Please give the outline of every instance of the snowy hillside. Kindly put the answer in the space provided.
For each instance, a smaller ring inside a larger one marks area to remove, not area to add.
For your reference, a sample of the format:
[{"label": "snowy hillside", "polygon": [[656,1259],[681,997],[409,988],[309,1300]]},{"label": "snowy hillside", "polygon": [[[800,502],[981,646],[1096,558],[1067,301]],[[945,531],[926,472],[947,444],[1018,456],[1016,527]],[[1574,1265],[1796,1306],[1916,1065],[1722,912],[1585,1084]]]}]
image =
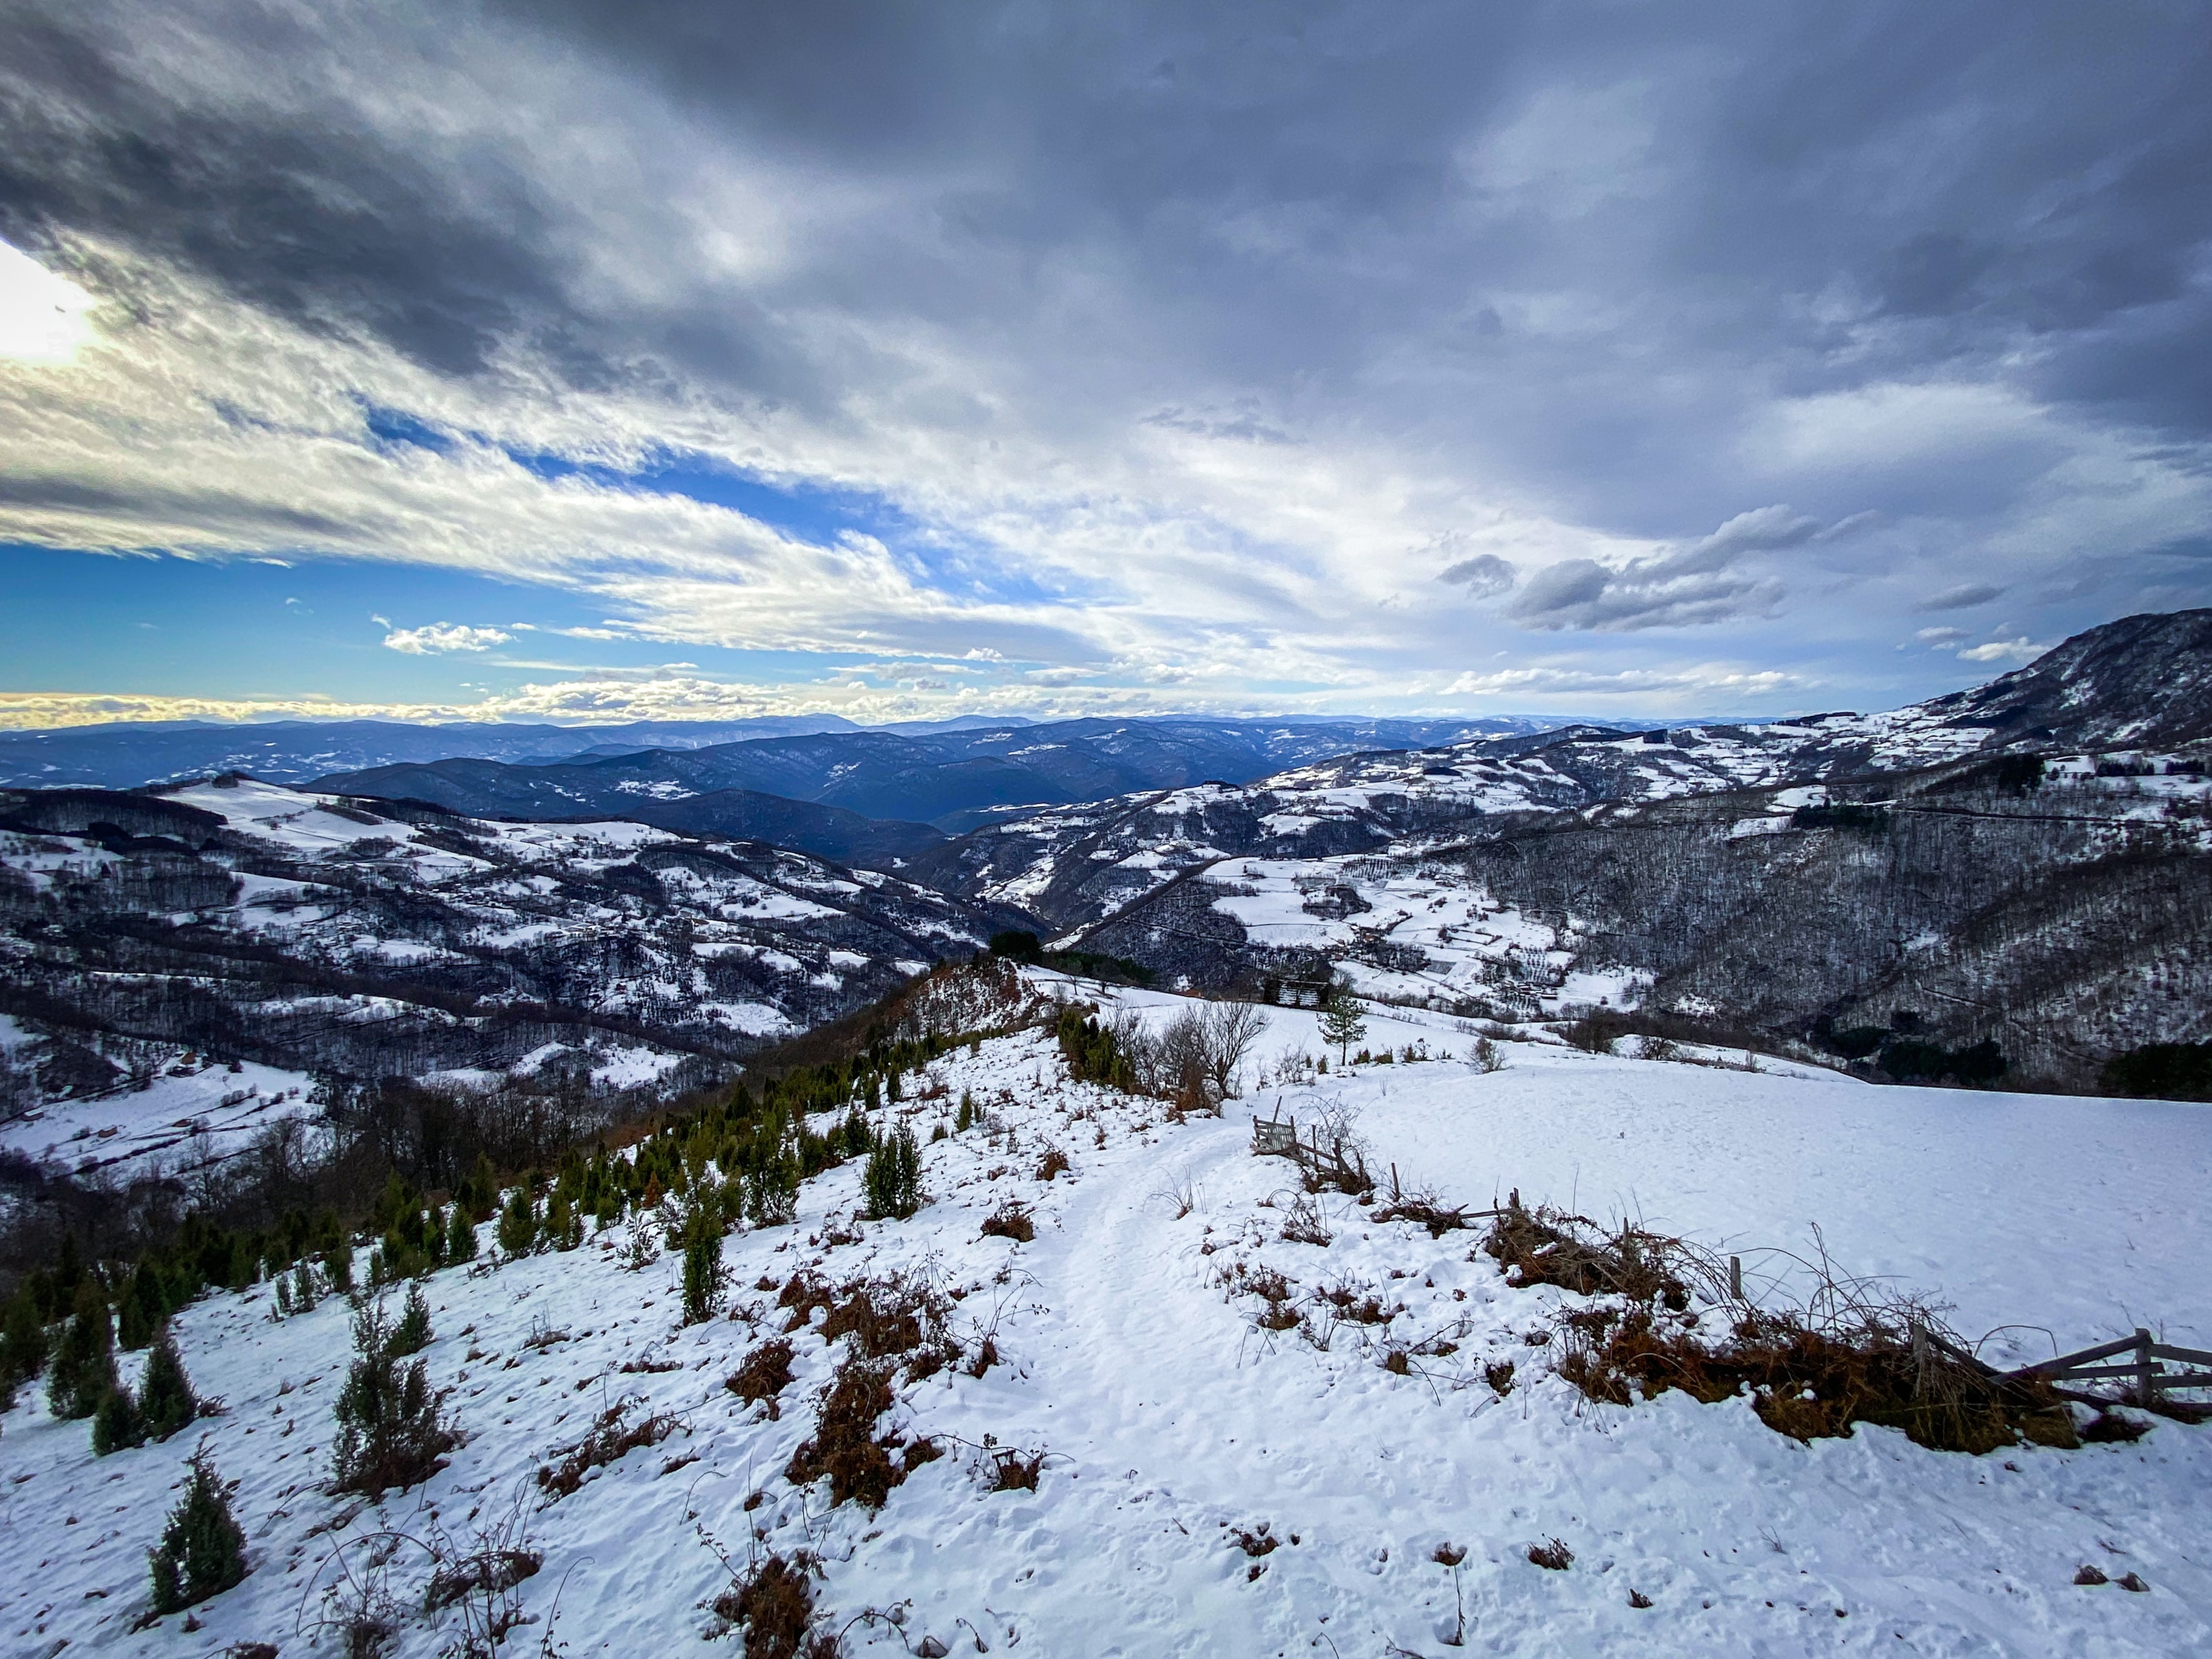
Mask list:
[{"label": "snowy hillside", "polygon": [[[1375,1168],[1478,1209],[1507,1195],[1644,1224],[1740,1256],[1753,1300],[1786,1303],[1819,1235],[1840,1267],[1955,1302],[1950,1322],[2004,1365],[2154,1324],[2172,1341],[2204,1343],[2212,1112],[2172,1105],[1867,1087],[1828,1073],[1744,1073],[1505,1042],[1502,1071],[1469,1063],[1469,1030],[1438,1015],[1376,1013],[1362,1041],[1400,1058],[1319,1074],[1312,1015],[1278,1009],[1223,1117],[1167,1121],[1159,1103],[1071,1081],[1048,1030],[960,1046],[908,1078],[898,1115],[920,1131],[927,1203],[908,1220],[862,1221],[856,1164],[809,1180],[793,1224],[738,1229],[720,1245],[735,1288],[723,1316],[682,1326],[674,1256],[628,1272],[623,1226],[575,1249],[434,1273],[428,1365],[465,1437],[442,1473],[376,1507],[325,1492],[349,1315],[342,1300],[271,1323],[270,1287],[204,1298],[180,1318],[185,1366],[228,1409],[172,1441],[94,1459],[83,1422],[55,1422],[33,1389],[0,1420],[0,1640],[9,1652],[338,1651],[322,1591],[349,1570],[381,1583],[403,1654],[429,1656],[459,1636],[459,1609],[425,1613],[428,1540],[467,1540],[520,1507],[507,1544],[539,1555],[506,1652],[685,1653],[726,1630],[735,1580],[769,1557],[813,1561],[813,1626],[849,1653],[1532,1655],[1924,1654],[2174,1656],[2212,1645],[2212,1577],[2203,1530],[2212,1431],[2159,1420],[2136,1443],[1936,1452],[1877,1426],[1800,1443],[1766,1426],[1747,1398],[1600,1405],[1553,1373],[1569,1313],[1594,1299],[1510,1285],[1471,1231],[1431,1231],[1337,1191],[1304,1200],[1291,1163],[1251,1154],[1254,1115],[1349,1124]],[[871,1327],[823,1340],[855,1285],[933,1294],[957,1361],[899,1369],[877,1437],[909,1449],[878,1510],[788,1472]],[[195,1443],[235,1489],[250,1574],[197,1611],[188,1648],[173,1614],[147,1627],[147,1555]],[[537,1480],[616,1408],[653,1431],[562,1495]],[[724,1383],[787,1331],[791,1380],[748,1404]],[[1121,1005],[1157,1029],[1182,1009],[1177,998],[1128,992]],[[1018,1205],[1030,1215],[1031,1242],[981,1231]],[[938,1140],[966,1096],[983,1121]],[[1571,1559],[1546,1571],[1529,1553],[1556,1540]]]},{"label": "snowy hillside", "polygon": [[[112,1097],[164,1074],[188,1052],[360,1079],[501,1073],[629,1085],[674,1075],[688,1060],[710,1065],[868,1004],[937,957],[974,951],[995,923],[991,914],[900,880],[757,844],[693,839],[635,823],[507,824],[343,800],[243,779],[147,797],[85,793],[19,797],[12,830],[0,830],[0,970],[9,981],[9,1071],[16,1105]],[[166,1094],[137,1096],[143,1116],[177,1117]]]}]

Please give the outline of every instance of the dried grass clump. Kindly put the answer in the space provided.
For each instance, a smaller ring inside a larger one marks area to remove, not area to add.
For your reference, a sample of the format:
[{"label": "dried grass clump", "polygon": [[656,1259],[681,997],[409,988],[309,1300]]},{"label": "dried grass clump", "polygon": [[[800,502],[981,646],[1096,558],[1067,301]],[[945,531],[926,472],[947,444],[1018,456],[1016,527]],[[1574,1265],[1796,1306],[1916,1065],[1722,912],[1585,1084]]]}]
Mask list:
[{"label": "dried grass clump", "polygon": [[857,1501],[871,1510],[877,1510],[914,1469],[941,1455],[941,1449],[924,1438],[910,1445],[896,1431],[879,1437],[875,1433],[876,1422],[892,1407],[891,1364],[852,1358],[839,1366],[817,1406],[815,1433],[793,1453],[785,1472],[794,1485],[805,1486],[825,1477],[830,1480],[832,1504]]},{"label": "dried grass clump", "polygon": [[1036,1178],[1042,1182],[1050,1182],[1060,1174],[1067,1172],[1072,1166],[1065,1152],[1056,1146],[1048,1146],[1036,1170]]},{"label": "dried grass clump", "polygon": [[1373,1211],[1371,1219],[1377,1222],[1404,1221],[1425,1227],[1432,1238],[1440,1238],[1447,1232],[1470,1228],[1472,1220],[1464,1206],[1445,1205],[1437,1194],[1425,1190],[1394,1194],[1389,1203]]},{"label": "dried grass clump", "polygon": [[745,1404],[765,1402],[769,1420],[780,1419],[780,1403],[776,1396],[794,1379],[791,1364],[794,1350],[787,1339],[775,1338],[757,1346],[725,1381],[725,1387]]},{"label": "dried grass clump", "polygon": [[876,1360],[908,1357],[908,1376],[914,1381],[934,1374],[957,1358],[961,1351],[947,1328],[951,1302],[937,1286],[922,1277],[896,1272],[880,1279],[852,1280],[840,1290],[818,1330],[825,1342],[848,1337],[850,1351],[860,1358]]},{"label": "dried grass clump", "polygon": [[1000,1237],[1019,1243],[1034,1242],[1036,1231],[1033,1214],[1028,1206],[1017,1199],[1003,1202],[981,1224],[981,1231],[984,1236]]},{"label": "dried grass clump", "polygon": [[1624,1221],[1615,1233],[1607,1233],[1592,1219],[1541,1206],[1532,1210],[1521,1205],[1517,1192],[1494,1218],[1481,1248],[1504,1266],[1514,1289],[1547,1284],[1583,1295],[1613,1294],[1639,1303],[1662,1302],[1669,1310],[1680,1310],[1689,1306],[1688,1277],[1705,1278],[1704,1263],[1679,1239],[1650,1232]]},{"label": "dried grass clump", "polygon": [[1571,1549],[1559,1539],[1554,1537],[1544,1541],[1530,1545],[1526,1551],[1527,1559],[1534,1565],[1550,1571],[1566,1571],[1571,1567],[1575,1558]]},{"label": "dried grass clump", "polygon": [[577,1492],[591,1470],[614,1463],[632,1449],[659,1443],[681,1425],[672,1414],[653,1413],[634,1423],[624,1420],[635,1401],[625,1399],[607,1408],[581,1440],[557,1455],[558,1462],[539,1467],[536,1475],[537,1484],[556,1500]]},{"label": "dried grass clump", "polygon": [[1754,1411],[1771,1429],[1796,1438],[1848,1437],[1858,1421],[1900,1429],[1914,1442],[1931,1449],[1979,1454],[2027,1440],[2061,1448],[2078,1443],[2070,1417],[2046,1382],[2002,1380],[1981,1367],[1913,1304],[1865,1304],[1854,1322],[1815,1322],[1804,1312],[1742,1310],[1726,1340],[1708,1346],[1680,1329],[1662,1329],[1648,1310],[1593,1310],[1564,1327],[1559,1373],[1593,1398],[1626,1405],[1638,1390],[1647,1398],[1674,1387],[1709,1403],[1751,1389]]},{"label": "dried grass clump", "polygon": [[788,1558],[771,1553],[716,1598],[712,1608],[729,1626],[744,1626],[745,1659],[832,1659],[840,1650],[834,1633],[809,1633],[815,1607],[811,1578],[819,1570],[814,1557],[803,1550]]}]

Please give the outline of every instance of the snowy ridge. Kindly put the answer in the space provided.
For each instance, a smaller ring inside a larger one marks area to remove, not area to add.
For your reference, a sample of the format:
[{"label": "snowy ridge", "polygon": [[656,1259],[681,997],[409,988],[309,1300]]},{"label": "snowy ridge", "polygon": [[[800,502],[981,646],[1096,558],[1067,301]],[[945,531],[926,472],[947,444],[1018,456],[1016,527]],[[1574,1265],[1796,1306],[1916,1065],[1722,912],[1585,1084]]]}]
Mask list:
[{"label": "snowy ridge", "polygon": [[[88,1121],[53,1106],[163,1073],[187,1051],[370,1079],[397,1073],[468,1082],[506,1075],[568,1077],[611,1089],[743,1054],[763,1041],[866,1006],[933,959],[973,951],[988,933],[994,916],[901,879],[751,843],[705,841],[634,823],[503,823],[385,809],[243,779],[162,795],[39,803],[35,811],[76,812],[70,830],[0,831],[0,905],[17,925],[0,939],[0,964],[21,986],[41,988],[40,1036],[15,1042],[9,1074],[15,1106],[47,1104],[38,1146],[69,1141]],[[131,835],[76,821],[105,813],[143,814],[161,834]],[[111,1030],[176,1032],[173,1040],[108,1040]],[[56,1023],[55,1005],[83,1008],[81,1029]],[[181,1001],[199,1011],[183,1022],[163,1012]],[[169,1109],[142,1097],[148,1115]]]},{"label": "snowy ridge", "polygon": [[[1565,1385],[1528,1334],[1577,1297],[1511,1288],[1466,1231],[1437,1237],[1331,1194],[1319,1204],[1327,1243],[1285,1240],[1291,1166],[1249,1154],[1249,1117],[1330,1105],[1407,1179],[1476,1205],[1506,1189],[1601,1216],[1626,1212],[1741,1255],[1757,1296],[1818,1224],[1840,1262],[1948,1296],[1967,1334],[2005,1325],[1984,1354],[2016,1364],[2154,1321],[2175,1340],[2204,1343],[2201,1266],[2212,1231],[2196,1197],[2212,1167],[2212,1115],[2173,1105],[1868,1088],[1832,1076],[1721,1072],[1517,1043],[1492,1075],[1459,1060],[1470,1039],[1447,1020],[1401,1012],[1369,1033],[1433,1057],[1314,1076],[1311,1016],[1274,1010],[1254,1075],[1222,1119],[1163,1123],[1158,1104],[1070,1082],[1042,1033],[994,1038],[933,1061],[906,1091],[932,1200],[908,1222],[854,1220],[859,1172],[848,1165],[806,1183],[796,1225],[738,1231],[723,1241],[736,1311],[680,1328],[672,1260],[625,1273],[617,1230],[582,1248],[433,1275],[430,1368],[467,1438],[442,1474],[373,1510],[324,1491],[349,1317],[342,1301],[272,1324],[268,1288],[203,1299],[179,1319],[186,1368],[228,1411],[174,1441],[94,1460],[83,1423],[57,1423],[28,1390],[0,1424],[0,1530],[20,1571],[0,1582],[0,1636],[10,1652],[177,1652],[177,1616],[145,1629],[146,1557],[191,1445],[204,1437],[248,1534],[250,1576],[198,1610],[197,1652],[257,1640],[317,1652],[295,1629],[333,1549],[386,1527],[422,1537],[434,1518],[459,1536],[520,1500],[544,1569],[523,1585],[524,1644],[548,1636],[574,1653],[682,1653],[722,1627],[709,1606],[731,1583],[702,1532],[745,1565],[750,1548],[818,1556],[817,1617],[849,1654],[990,1650],[1054,1656],[1453,1650],[1617,1658],[1721,1653],[2185,1653],[2212,1644],[2212,1581],[2201,1537],[2212,1431],[2160,1422],[2137,1443],[1946,1455],[1876,1427],[1801,1445],[1765,1428],[1745,1399],[1596,1407]],[[838,1285],[899,1271],[956,1294],[952,1330],[971,1358],[988,1331],[1000,1363],[900,1382],[882,1432],[936,1437],[949,1455],[918,1467],[872,1514],[783,1473],[850,1338],[827,1344],[802,1322],[775,1412],[734,1400],[721,1380],[788,1322],[774,1290],[804,1271]],[[621,1399],[679,1425],[552,1500],[531,1477]],[[1378,1319],[1337,1322],[1327,1345],[1255,1322],[1267,1304],[1236,1287],[1272,1269],[1297,1297],[1373,1297]],[[428,1658],[456,1634],[420,1609],[425,1558],[392,1558],[401,1656]],[[1045,1455],[1036,1491],[989,1492],[981,1474],[987,1443]],[[982,1218],[1015,1197],[1033,1207],[1033,1243],[981,1236]],[[2072,1583],[2082,1564],[2139,1574],[2148,1594]],[[979,1127],[930,1142],[964,1091],[987,1109]],[[1178,1000],[1128,993],[1130,1012],[1164,1021]],[[1556,1537],[1573,1564],[1547,1572],[1526,1552]],[[1035,1173],[1048,1146],[1070,1165],[1051,1182]]]}]

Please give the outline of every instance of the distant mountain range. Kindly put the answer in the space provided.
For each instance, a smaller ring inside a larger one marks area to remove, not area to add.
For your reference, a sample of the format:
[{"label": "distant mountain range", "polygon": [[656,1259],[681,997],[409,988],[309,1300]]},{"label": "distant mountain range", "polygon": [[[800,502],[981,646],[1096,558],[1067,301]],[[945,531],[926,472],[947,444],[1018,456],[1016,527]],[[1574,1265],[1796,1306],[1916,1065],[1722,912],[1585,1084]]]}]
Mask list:
[{"label": "distant mountain range", "polygon": [[326,776],[309,789],[222,779],[159,792],[0,789],[0,1108],[112,1082],[173,1047],[313,1067],[357,1081],[475,1070],[540,1077],[551,1052],[596,1079],[625,1045],[702,1079],[772,1036],[850,1012],[903,975],[1015,927],[1191,987],[1310,993],[1340,975],[1377,1004],[1421,1004],[1469,1018],[1568,1014],[1600,1005],[1786,1036],[1894,1076],[1973,1075],[2093,1087],[2105,1060],[2142,1044],[2204,1041],[2212,962],[2212,610],[2116,621],[1982,687],[1896,711],[1646,731],[1525,722],[1088,720],[931,732],[818,732],[531,763],[452,757]]},{"label": "distant mountain range", "polygon": [[[692,833],[749,836],[774,819],[786,842],[818,854],[869,863],[870,856],[911,857],[950,834],[1054,806],[1213,780],[1240,784],[1322,757],[1528,732],[1537,723],[1525,720],[1288,721],[1091,719],[925,732],[864,731],[773,737],[684,750],[659,748],[530,764],[455,758],[329,774],[315,787],[354,796],[423,800],[473,816],[550,819],[616,815]],[[891,821],[868,836],[842,819],[817,819],[802,806]],[[828,836],[854,850],[832,852]],[[787,805],[770,808],[763,797],[781,797]]]}]

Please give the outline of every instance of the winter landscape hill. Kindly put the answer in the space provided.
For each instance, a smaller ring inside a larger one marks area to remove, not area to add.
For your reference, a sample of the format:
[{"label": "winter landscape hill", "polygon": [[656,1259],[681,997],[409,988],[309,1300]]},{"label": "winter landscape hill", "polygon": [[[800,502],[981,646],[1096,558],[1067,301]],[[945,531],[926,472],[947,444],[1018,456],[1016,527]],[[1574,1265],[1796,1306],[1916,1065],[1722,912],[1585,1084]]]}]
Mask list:
[{"label": "winter landscape hill", "polygon": [[[2145,1045],[2196,1042],[2211,982],[2204,691],[2212,612],[2116,622],[1977,690],[1888,713],[1634,732],[1583,726],[1307,760],[1244,783],[1189,779],[1343,743],[1349,728],[1152,722],[793,737],[528,766],[459,758],[287,787],[238,777],[133,793],[21,790],[0,797],[9,1098],[27,1105],[146,1079],[185,1051],[329,1073],[351,1085],[453,1072],[507,1073],[555,1043],[590,1053],[615,1034],[707,1068],[874,1000],[898,979],[1012,927],[1150,973],[1159,984],[1263,996],[1345,979],[1368,998],[1493,1019],[1609,1014],[1703,1021],[1900,1075],[1943,1077],[1958,1054],[2039,1085],[2093,1087],[2110,1059]],[[1042,808],[951,838],[919,820],[951,802],[1046,789],[1078,796],[1164,773],[1173,784]],[[288,1046],[306,1008],[336,1036],[307,1051]]]},{"label": "winter landscape hill", "polygon": [[[879,1653],[2184,1653],[2212,1645],[2212,1583],[2201,1540],[2212,1329],[2202,1289],[2212,1123],[2202,1098],[2212,981],[2212,739],[2203,727],[2212,612],[2114,623],[1978,690],[1898,711],[1638,732],[1589,726],[1306,754],[1310,734],[1123,724],[929,735],[806,735],[528,765],[455,757],[307,786],[231,773],[144,789],[19,788],[0,794],[0,1636],[11,1653],[643,1654],[723,1639],[753,1659]],[[1048,785],[1068,798],[951,835],[940,821]],[[478,810],[399,796],[400,777],[443,779]],[[2081,1350],[2118,1359],[2057,1384],[2033,1367]],[[1189,775],[1240,745],[1249,781]],[[649,822],[698,801],[733,818]]]},{"label": "winter landscape hill", "polygon": [[[1097,993],[1043,974],[1025,982],[1042,1024],[975,996],[944,998],[1008,1030],[855,1071],[839,1136],[919,1146],[912,1212],[854,1159],[801,1180],[789,1210],[745,1211],[762,1181],[704,1120],[569,1166],[534,1204],[522,1187],[412,1283],[425,1316],[389,1367],[422,1366],[427,1455],[367,1491],[340,1425],[378,1332],[328,1282],[339,1269],[396,1315],[407,1284],[367,1289],[423,1219],[403,1192],[374,1249],[344,1243],[236,1290],[216,1284],[176,1312],[173,1344],[191,1388],[222,1405],[173,1437],[97,1455],[35,1381],[0,1421],[0,1525],[18,1571],[0,1585],[0,1632],[20,1653],[681,1652],[1085,1655],[1918,1653],[2178,1655],[2212,1642],[2201,1504],[2212,1440],[2185,1423],[2060,1403],[1979,1450],[1945,1449],[1925,1426],[1826,1425],[1795,1382],[1710,1391],[1655,1382],[1612,1399],[1575,1364],[1642,1304],[1545,1283],[1492,1253],[1492,1204],[1559,1205],[1735,1257],[1744,1290],[1705,1279],[1658,1317],[1686,1352],[1750,1322],[1802,1320],[1848,1264],[1870,1311],[1909,1290],[1940,1298],[1990,1365],[2026,1364],[2150,1322],[2199,1343],[2212,1121],[2200,1108],[1875,1086],[1782,1065],[1752,1073],[1510,1042],[1470,1060],[1475,1039],[1431,1013],[1378,1017],[1363,1038],[1395,1061],[1316,1071],[1328,1047],[1310,1013],[1274,1010],[1218,1117],[1073,1077],[1051,1000]],[[150,1595],[147,1563],[198,1456],[223,1486],[240,1546],[208,1551],[210,1598],[167,1613]],[[1306,1190],[1291,1159],[1254,1156],[1254,1121],[1296,1117],[1390,1173],[1370,1191]],[[1170,1028],[1184,1000],[1125,991],[1101,1011],[1128,1038]],[[901,1072],[903,1103],[861,1098]]]}]

